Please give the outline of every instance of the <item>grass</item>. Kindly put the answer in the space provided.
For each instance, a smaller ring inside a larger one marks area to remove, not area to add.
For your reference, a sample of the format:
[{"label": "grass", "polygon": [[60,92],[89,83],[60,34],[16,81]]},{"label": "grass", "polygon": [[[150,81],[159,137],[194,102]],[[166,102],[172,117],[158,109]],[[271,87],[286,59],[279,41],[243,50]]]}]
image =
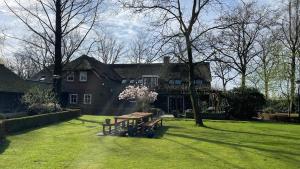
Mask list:
[{"label": "grass", "polygon": [[96,136],[96,133],[100,131],[99,123],[93,121],[103,122],[106,117],[102,116],[86,116],[70,121],[8,136],[5,144],[0,147],[0,168],[18,169],[25,168],[35,169],[49,168],[53,169],[58,168],[104,169],[137,168],[186,168],[190,169],[195,168],[264,168],[268,169],[273,168],[291,169],[300,167],[300,126],[291,124],[280,124],[253,122],[221,121],[205,121],[206,128],[195,127],[193,121],[189,120],[183,120],[169,119],[164,121],[165,127],[160,130],[159,136],[153,139],[143,138],[135,138],[108,136]]}]

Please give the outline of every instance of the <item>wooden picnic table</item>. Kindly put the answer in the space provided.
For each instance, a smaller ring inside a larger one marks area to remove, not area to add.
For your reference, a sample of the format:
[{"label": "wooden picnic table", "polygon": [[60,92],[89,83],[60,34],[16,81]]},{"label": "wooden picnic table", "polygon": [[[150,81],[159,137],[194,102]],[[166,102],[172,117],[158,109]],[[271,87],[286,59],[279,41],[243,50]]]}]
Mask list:
[{"label": "wooden picnic table", "polygon": [[[125,115],[117,116],[114,117],[114,122],[112,123],[107,124],[103,124],[103,132],[105,135],[105,127],[109,127],[108,135],[113,133],[119,135],[123,135],[123,133],[127,133],[130,136],[134,136],[138,133],[142,134],[143,135],[145,131],[153,133],[153,129],[158,126],[162,126],[162,119],[160,118],[153,118],[153,113],[145,112],[136,112],[129,114]],[[114,127],[114,130],[112,130],[112,127]]]},{"label": "wooden picnic table", "polygon": [[152,117],[153,113],[143,112],[133,112],[135,113],[127,114],[128,115],[115,116],[115,123],[117,123],[118,119],[127,120],[139,120],[147,118]]}]

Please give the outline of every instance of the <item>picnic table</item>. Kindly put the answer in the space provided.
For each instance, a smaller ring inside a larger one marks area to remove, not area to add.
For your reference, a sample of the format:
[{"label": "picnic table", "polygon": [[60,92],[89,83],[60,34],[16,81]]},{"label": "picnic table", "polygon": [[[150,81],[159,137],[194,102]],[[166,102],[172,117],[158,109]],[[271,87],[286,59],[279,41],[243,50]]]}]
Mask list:
[{"label": "picnic table", "polygon": [[[149,128],[149,124],[152,124],[151,128],[152,127],[155,125],[160,121],[162,122],[162,119],[157,120],[156,118],[154,121],[153,117],[153,113],[145,112],[133,112],[135,113],[125,114],[127,115],[115,116],[114,118],[114,122],[109,124],[103,124],[103,131],[104,135],[106,133],[105,129],[108,125],[109,129],[108,134],[122,135],[127,134],[130,136],[134,136],[138,133],[144,134],[145,129]],[[114,130],[112,130],[112,127],[114,127]]]},{"label": "picnic table", "polygon": [[138,122],[142,121],[146,122],[150,120],[152,118],[153,114],[154,113],[142,112],[133,112],[135,113],[127,114],[128,115],[115,116],[115,124],[119,123],[118,122],[118,121],[123,120],[129,121],[131,120],[136,126]]}]

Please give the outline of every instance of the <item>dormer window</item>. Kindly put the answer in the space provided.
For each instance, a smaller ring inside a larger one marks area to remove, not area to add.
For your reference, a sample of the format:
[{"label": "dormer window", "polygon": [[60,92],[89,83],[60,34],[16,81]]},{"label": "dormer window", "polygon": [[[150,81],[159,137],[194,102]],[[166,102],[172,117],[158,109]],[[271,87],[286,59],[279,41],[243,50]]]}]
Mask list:
[{"label": "dormer window", "polygon": [[139,79],[138,82],[138,84],[143,84],[143,79]]},{"label": "dormer window", "polygon": [[174,85],[174,80],[169,80],[169,85]]},{"label": "dormer window", "polygon": [[68,72],[67,77],[67,81],[71,82],[74,81],[74,72]]},{"label": "dormer window", "polygon": [[126,78],[125,80],[124,78],[121,83],[124,84],[128,83],[127,82]]},{"label": "dormer window", "polygon": [[130,80],[130,84],[134,84],[135,82],[135,80]]},{"label": "dormer window", "polygon": [[40,77],[42,78],[39,79],[39,81],[45,81],[46,79],[44,75]]},{"label": "dormer window", "polygon": [[158,86],[158,77],[160,76],[154,75],[143,75],[143,85],[144,85],[151,88],[151,87],[155,87]]},{"label": "dormer window", "polygon": [[86,82],[87,80],[87,72],[85,71],[81,71],[80,74],[79,78],[80,82]]},{"label": "dormer window", "polygon": [[194,84],[197,85],[202,85],[203,83],[204,82],[200,79],[196,79],[195,81],[194,79]]},{"label": "dormer window", "polygon": [[182,84],[182,80],[174,80],[174,84],[177,85],[181,85]]}]

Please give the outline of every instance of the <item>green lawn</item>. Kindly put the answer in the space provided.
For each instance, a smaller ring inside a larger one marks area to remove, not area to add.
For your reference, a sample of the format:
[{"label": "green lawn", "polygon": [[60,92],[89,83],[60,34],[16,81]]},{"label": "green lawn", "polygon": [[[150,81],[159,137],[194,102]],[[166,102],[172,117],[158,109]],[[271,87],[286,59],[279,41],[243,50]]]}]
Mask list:
[{"label": "green lawn", "polygon": [[38,169],[47,168],[52,169],[59,168],[106,169],[113,168],[117,169],[126,168],[161,168],[165,169],[172,168],[186,169],[197,168],[264,168],[268,169],[275,168],[289,169],[296,168],[300,168],[300,125],[263,123],[257,122],[215,121],[205,121],[207,128],[203,128],[195,127],[193,121],[189,120],[177,120],[171,119],[163,121],[165,126],[161,131],[161,135],[157,138],[152,139],[144,138],[135,138],[104,136],[95,136],[100,129],[99,124],[90,122],[82,123],[82,119],[89,120],[103,121],[105,117],[101,116],[84,116],[79,119],[66,122],[14,135],[8,137],[5,145],[0,148],[0,168],[19,169],[23,168]]}]

